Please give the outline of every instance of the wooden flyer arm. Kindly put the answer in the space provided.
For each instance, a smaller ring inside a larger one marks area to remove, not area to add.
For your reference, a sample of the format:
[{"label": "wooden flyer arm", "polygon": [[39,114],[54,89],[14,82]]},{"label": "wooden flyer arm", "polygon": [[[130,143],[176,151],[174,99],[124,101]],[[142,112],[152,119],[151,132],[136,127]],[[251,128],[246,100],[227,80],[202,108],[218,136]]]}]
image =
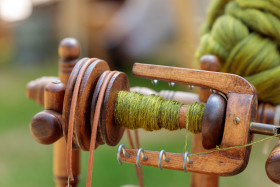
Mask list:
[{"label": "wooden flyer arm", "polygon": [[[247,81],[241,77],[236,75],[221,73],[173,67],[152,65],[135,63],[133,69],[133,74],[136,76],[151,79],[163,80],[163,81],[187,84],[216,90],[226,95],[228,100],[227,105],[225,123],[223,137],[220,148],[248,144],[252,139],[252,135],[249,130],[250,122],[255,119],[257,107],[257,101],[255,88]],[[188,170],[201,173],[227,176],[239,173],[246,167],[250,153],[251,147],[245,147],[232,150],[199,155],[192,157],[192,164],[188,165]],[[237,116],[240,120],[238,124],[233,121]]]}]

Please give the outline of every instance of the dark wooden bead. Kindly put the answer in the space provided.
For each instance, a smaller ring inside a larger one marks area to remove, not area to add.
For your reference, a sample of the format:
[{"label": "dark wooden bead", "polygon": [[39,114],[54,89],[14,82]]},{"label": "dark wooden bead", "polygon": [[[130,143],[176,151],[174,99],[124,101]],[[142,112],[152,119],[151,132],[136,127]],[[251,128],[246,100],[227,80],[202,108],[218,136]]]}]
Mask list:
[{"label": "dark wooden bead", "polygon": [[203,117],[202,128],[202,144],[205,149],[211,149],[216,147],[216,145],[219,145],[222,139],[224,126],[226,107],[226,102],[224,98],[220,95],[216,94],[211,94],[207,102],[204,113]]},{"label": "dark wooden bead", "polygon": [[280,141],[278,141],[278,142],[272,151],[267,160],[266,163],[265,167],[267,175],[272,181],[278,184],[280,184]]},{"label": "dark wooden bead", "polygon": [[58,139],[62,137],[63,134],[61,122],[61,114],[58,113],[54,111],[49,110],[45,110],[41,112],[40,112],[33,117],[31,121],[30,126],[31,133],[35,140],[42,144],[51,144],[58,140]]}]

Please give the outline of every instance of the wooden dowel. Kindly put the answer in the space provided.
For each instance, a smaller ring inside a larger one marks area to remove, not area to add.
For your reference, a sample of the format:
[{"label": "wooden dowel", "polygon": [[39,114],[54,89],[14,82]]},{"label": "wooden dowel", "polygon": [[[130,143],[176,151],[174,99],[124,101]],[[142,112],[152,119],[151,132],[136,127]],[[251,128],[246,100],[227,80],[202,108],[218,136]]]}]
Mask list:
[{"label": "wooden dowel", "polygon": [[[214,175],[207,175],[203,174],[193,173],[191,175],[191,187],[217,187],[218,185],[218,177]],[[202,70],[213,71],[217,71],[217,73],[220,69],[220,64],[217,58],[211,55],[206,55],[201,58],[200,63],[200,69]],[[192,142],[192,153],[194,153],[206,151],[203,147],[201,141],[202,143],[202,136],[203,135],[199,134],[197,135],[193,135]],[[199,90],[199,98],[202,102],[206,102],[211,93],[209,89],[201,88]]]},{"label": "wooden dowel", "polygon": [[54,77],[50,76],[51,77],[42,77],[35,80],[29,82],[26,88],[26,94],[28,98],[34,101],[38,104],[40,105],[44,105],[44,90],[47,84],[51,82],[59,79],[58,77]]},{"label": "wooden dowel", "polygon": [[[59,48],[59,55],[61,60],[59,62],[59,77],[62,83],[66,85],[72,70],[75,65],[80,54],[80,45],[75,39],[71,38],[66,38],[61,41]],[[55,185],[58,187],[65,187],[68,183],[68,175],[66,167],[66,142],[64,137],[57,141],[54,145],[54,154],[53,169]],[[73,187],[77,186],[79,180],[80,164],[80,150],[73,150],[72,155],[72,168],[74,179],[75,180],[70,183]]]}]

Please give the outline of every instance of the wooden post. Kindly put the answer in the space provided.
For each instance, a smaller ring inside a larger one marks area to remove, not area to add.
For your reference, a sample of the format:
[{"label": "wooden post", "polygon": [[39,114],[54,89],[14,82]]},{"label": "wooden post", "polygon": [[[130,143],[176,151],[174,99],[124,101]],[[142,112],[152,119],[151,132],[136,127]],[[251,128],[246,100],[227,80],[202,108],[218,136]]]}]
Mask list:
[{"label": "wooden post", "polygon": [[[195,173],[191,173],[191,187],[217,187],[218,185],[218,176],[212,175],[208,175]],[[220,69],[220,64],[217,58],[211,55],[207,55],[207,56],[202,57],[200,63],[200,69],[210,71],[219,71]],[[193,135],[192,142],[192,153],[196,153],[205,151],[205,150],[202,145],[202,138],[201,134],[197,134],[199,135]],[[202,102],[206,102],[208,98],[211,94],[211,91],[208,89],[200,88],[199,91],[199,97]]]},{"label": "wooden post", "polygon": [[[66,38],[61,41],[59,48],[59,54],[60,58],[59,67],[59,77],[62,83],[66,85],[72,70],[75,65],[80,54],[80,45],[75,39],[71,38]],[[54,179],[56,187],[63,187],[67,186],[68,182],[68,176],[66,166],[66,142],[64,137],[61,137],[54,145],[54,155],[53,167]],[[70,183],[73,187],[77,186],[79,180],[80,162],[80,150],[73,150],[72,157],[72,168],[74,177],[74,181]]]}]

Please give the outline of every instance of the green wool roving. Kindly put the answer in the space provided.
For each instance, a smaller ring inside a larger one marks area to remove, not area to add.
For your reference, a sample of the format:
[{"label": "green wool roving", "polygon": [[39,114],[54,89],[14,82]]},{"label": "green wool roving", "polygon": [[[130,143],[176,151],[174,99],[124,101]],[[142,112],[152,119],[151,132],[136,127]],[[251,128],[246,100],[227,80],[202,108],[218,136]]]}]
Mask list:
[{"label": "green wool roving", "polygon": [[275,104],[280,104],[280,54],[279,50],[280,38],[280,0],[275,0],[214,0],[210,7],[208,18],[206,23],[203,28],[202,35],[199,47],[196,53],[197,62],[203,55],[210,54],[216,55],[219,59],[222,66],[221,71],[236,74],[242,76],[255,86],[257,90],[259,100]]},{"label": "green wool roving", "polygon": [[[115,123],[130,129],[135,129],[142,128],[149,131],[158,130],[164,128],[170,130],[176,130],[181,128],[179,122],[180,109],[183,104],[179,102],[172,100],[166,100],[162,97],[155,95],[150,95],[146,96],[135,92],[120,91],[116,99],[114,109],[114,115]],[[186,120],[186,128],[193,133],[197,133],[201,132],[202,120],[205,108],[204,104],[200,103],[195,103],[193,104],[187,105]]]}]

